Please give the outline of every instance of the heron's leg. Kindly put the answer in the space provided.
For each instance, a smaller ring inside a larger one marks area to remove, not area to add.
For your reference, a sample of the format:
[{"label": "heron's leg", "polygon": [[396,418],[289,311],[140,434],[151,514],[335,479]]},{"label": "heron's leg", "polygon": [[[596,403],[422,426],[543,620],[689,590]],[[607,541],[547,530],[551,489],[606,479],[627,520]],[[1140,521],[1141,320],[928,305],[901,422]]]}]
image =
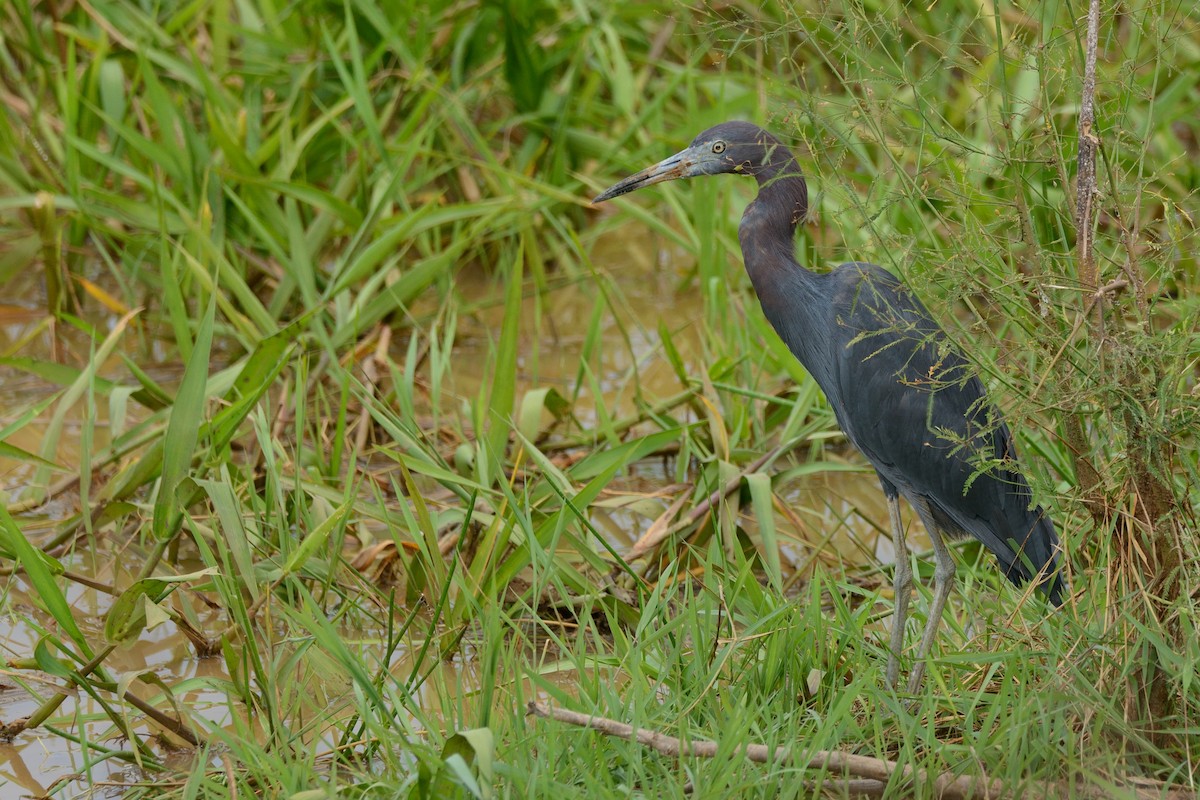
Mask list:
[{"label": "heron's leg", "polygon": [[910,561],[906,545],[899,507],[899,499],[897,495],[889,492],[887,498],[889,517],[891,524],[895,553],[894,592],[894,611],[892,622],[890,649],[886,677],[888,687],[894,689],[897,682],[900,663],[900,655],[903,649],[907,613],[910,596],[912,574]]},{"label": "heron's leg", "polygon": [[921,516],[928,522],[928,534],[933,545],[936,563],[934,576],[933,597],[924,631],[914,666],[910,675],[907,688],[909,693],[915,693],[920,686],[924,671],[926,658],[932,647],[948,597],[953,586],[955,573],[955,565],[950,552],[937,525],[932,523],[932,516],[927,509]]}]

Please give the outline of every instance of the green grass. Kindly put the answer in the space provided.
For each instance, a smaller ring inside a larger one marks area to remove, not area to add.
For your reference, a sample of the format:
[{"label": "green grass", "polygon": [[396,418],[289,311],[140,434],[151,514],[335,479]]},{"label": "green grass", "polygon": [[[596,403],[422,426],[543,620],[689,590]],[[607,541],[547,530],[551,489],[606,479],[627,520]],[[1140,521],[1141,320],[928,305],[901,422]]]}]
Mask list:
[{"label": "green grass", "polygon": [[[874,2],[773,7],[538,2],[277,4],[256,2],[34,4],[21,0],[0,10],[0,292],[46,317],[2,342],[0,376],[34,375],[50,390],[16,397],[0,418],[8,504],[0,507],[1,626],[0,655],[31,716],[2,722],[18,746],[45,735],[82,758],[84,778],[42,791],[75,797],[116,761],[136,764],[134,797],[805,796],[842,776],[783,763],[749,765],[736,749],[747,742],[859,754],[938,774],[992,777],[1017,796],[1197,789],[1200,689],[1197,637],[1197,221],[1200,16],[1183,0],[1147,0],[1103,10],[1097,87],[1099,284],[1114,291],[1096,318],[1076,264],[1075,183],[1085,6]],[[829,558],[829,508],[789,508],[781,497],[796,478],[849,468],[831,409],[764,320],[740,264],[735,223],[754,186],[730,179],[663,185],[596,213],[587,202],[601,187],[676,150],[704,127],[734,117],[765,123],[795,147],[810,178],[813,217],[796,244],[799,262],[817,269],[851,258],[878,262],[905,278],[975,363],[1018,435],[1023,464],[1063,535],[1075,596],[1059,614],[1020,600],[974,544],[959,546],[959,581],[921,693],[907,698],[883,689],[891,569]],[[637,744],[525,715],[534,699],[721,746],[715,758],[668,757]],[[173,667],[114,667],[114,647],[180,633],[212,668],[180,678]],[[637,530],[672,534],[640,559],[598,526],[613,508]],[[107,627],[82,618],[74,606],[89,580],[118,595]],[[790,575],[779,545],[804,554],[804,568]],[[890,794],[932,795],[893,775]],[[79,459],[62,459],[60,443],[78,432]],[[709,495],[731,482],[736,489],[701,515]]]}]

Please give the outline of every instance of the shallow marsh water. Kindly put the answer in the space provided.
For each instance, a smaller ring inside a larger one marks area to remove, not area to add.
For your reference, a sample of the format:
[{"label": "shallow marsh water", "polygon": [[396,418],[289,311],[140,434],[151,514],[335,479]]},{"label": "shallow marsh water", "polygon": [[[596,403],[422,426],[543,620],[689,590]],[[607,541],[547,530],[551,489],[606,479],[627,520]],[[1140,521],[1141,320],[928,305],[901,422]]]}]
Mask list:
[{"label": "shallow marsh water", "polygon": [[[663,355],[656,328],[659,317],[669,313],[675,345],[690,371],[700,372],[704,349],[699,333],[704,313],[701,297],[693,291],[679,292],[671,254],[624,230],[596,243],[594,260],[620,292],[619,318],[604,319],[596,365],[596,381],[609,414],[632,413],[635,389],[652,398],[678,393],[681,383]],[[865,469],[808,475],[778,489],[780,497],[801,513],[793,520],[778,518],[783,570],[788,573],[809,563],[819,541],[823,560],[855,566],[892,560],[885,503],[873,473]],[[596,303],[596,286],[587,277],[561,284],[542,297],[527,296],[522,312],[528,321],[519,368],[521,387],[550,385],[577,396],[574,412],[585,425],[595,414],[588,389],[574,393],[586,326]],[[184,635],[168,622],[114,653],[105,664],[116,675],[149,671],[178,690],[177,698],[213,729],[241,736],[254,729],[252,713],[230,701],[219,685],[229,678],[222,657],[200,658]],[[116,793],[126,784],[148,777],[116,759],[96,765],[96,753],[41,728],[0,746],[0,780],[16,791],[37,796],[53,791],[60,780],[71,783],[61,796],[73,796],[90,788]],[[497,290],[488,278],[463,273],[456,284],[464,305],[477,309],[459,321],[445,401],[460,404],[478,394],[503,309],[489,300]],[[628,550],[668,504],[654,494],[674,480],[668,460],[652,458],[638,464],[612,485],[624,498],[644,494],[646,502],[596,503],[591,518],[596,528],[617,551]],[[39,639],[35,621],[44,620],[20,575],[6,577],[0,627],[0,654],[5,660],[30,658]],[[0,353],[49,360],[54,337],[43,325],[36,288],[31,283],[26,304],[0,307]],[[133,580],[139,565],[137,551],[101,533],[93,545],[62,557],[69,570],[121,589]],[[426,712],[440,708],[446,692],[475,693],[480,677],[468,646],[455,660],[443,662],[413,698]],[[109,749],[125,748],[93,699],[73,692],[54,716],[52,722]],[[68,469],[81,463],[82,433],[90,429],[93,448],[109,441],[109,408],[98,402],[90,427],[84,424],[87,409],[79,402],[68,414],[53,458]],[[56,387],[20,372],[0,366],[1,408],[18,411],[52,395]],[[105,592],[70,582],[67,595],[85,632],[102,642],[104,618],[114,598]],[[78,492],[67,489],[21,522],[36,544],[39,532],[78,510]],[[0,720],[7,722],[32,714],[39,703],[20,686],[0,672]],[[11,502],[20,498],[36,467],[0,457],[0,496]],[[207,632],[221,630],[229,621],[194,592],[180,591],[170,601],[189,605],[188,611]],[[151,343],[156,376],[169,385],[182,373],[165,343]],[[330,678],[323,703],[337,715],[352,713],[349,686]],[[8,443],[41,454],[46,423],[31,423]],[[58,682],[40,683],[39,673],[27,670],[19,675],[48,696]],[[393,657],[393,669],[411,669],[412,649],[401,646]],[[569,688],[576,676],[552,671],[543,677]],[[360,645],[385,631],[346,631]],[[92,322],[102,328],[116,319],[101,312]],[[755,523],[747,508],[740,522],[752,532]],[[133,687],[145,698],[156,692],[135,682]],[[863,461],[851,452],[844,457],[859,465]],[[0,427],[9,421],[0,410]]]}]

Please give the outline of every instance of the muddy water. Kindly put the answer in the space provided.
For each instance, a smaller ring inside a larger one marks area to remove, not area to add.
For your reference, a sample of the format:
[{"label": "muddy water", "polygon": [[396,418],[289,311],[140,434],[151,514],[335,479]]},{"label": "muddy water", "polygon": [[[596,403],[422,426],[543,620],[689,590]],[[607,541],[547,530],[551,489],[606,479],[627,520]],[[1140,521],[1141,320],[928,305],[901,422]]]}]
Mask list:
[{"label": "muddy water", "polygon": [[[13,743],[0,743],[0,788],[8,781],[9,789],[0,789],[0,798],[20,795],[47,796],[53,786],[63,793],[55,796],[73,797],[100,783],[121,784],[146,778],[120,759],[100,760],[98,749],[125,750],[129,745],[110,725],[103,722],[103,710],[89,696],[72,691],[47,723],[49,727],[85,734],[92,749],[87,755],[82,747],[41,728],[21,734]],[[168,625],[145,633],[129,647],[115,651],[106,661],[106,667],[116,678],[131,672],[151,671],[173,688],[189,678],[218,681],[227,677],[220,659],[198,659],[188,641]],[[23,621],[31,615],[43,624],[53,624],[36,609],[23,579],[8,578],[6,603],[20,615],[2,619],[4,658],[28,658],[39,638],[39,633]],[[47,681],[36,671],[13,670],[0,675],[0,720],[10,723],[36,712],[41,702],[19,685],[24,681],[43,698],[51,698],[61,681]],[[113,598],[106,594],[70,583],[66,593],[82,629],[91,641],[103,641],[102,623]],[[231,726],[233,713],[224,694],[213,689],[196,688],[176,692],[177,701],[217,727]],[[152,699],[158,691],[135,682],[131,690],[145,699]],[[143,735],[153,732],[146,725],[134,726]],[[138,719],[141,713],[130,707],[131,718]],[[56,786],[57,781],[65,781],[66,787]]]},{"label": "muddy water", "polygon": [[[57,364],[80,369],[89,363],[95,344],[74,327],[48,323],[41,277],[37,271],[29,271],[6,282],[4,302],[0,304],[0,358]],[[90,436],[92,453],[107,447],[114,436],[137,424],[145,416],[143,408],[131,400],[120,402],[97,394],[91,411],[81,402],[65,412],[55,447],[45,445],[57,407],[52,405],[39,416],[3,438],[4,442],[62,466],[66,472],[53,472],[49,479],[53,483],[73,471],[82,461],[82,447]],[[17,419],[25,410],[52,397],[63,388],[28,370],[0,364],[0,431]],[[177,382],[182,371],[172,346],[149,335],[141,321],[133,321],[118,344],[120,351],[134,359],[153,380],[168,386]],[[35,473],[46,471],[30,461],[0,457],[0,502],[11,504],[26,499]],[[121,316],[92,302],[79,315],[103,336],[116,326]],[[69,498],[53,500],[39,510],[51,519],[60,519],[75,511]],[[120,355],[114,353],[98,372],[103,379],[127,376]]]},{"label": "muddy water", "polygon": [[[527,296],[522,306],[518,386],[525,388],[551,386],[575,401],[574,413],[585,424],[594,420],[595,400],[592,387],[586,378],[578,382],[586,335],[597,303],[603,303],[600,344],[588,363],[608,415],[615,418],[635,412],[633,398],[638,388],[649,398],[673,396],[684,388],[665,359],[657,329],[660,321],[665,321],[683,361],[700,367],[702,348],[700,339],[704,310],[699,292],[675,290],[682,277],[675,267],[679,255],[663,248],[646,232],[632,234],[625,230],[598,240],[591,251],[598,278],[586,273],[570,279],[554,278],[555,287],[540,297]],[[462,398],[474,398],[487,378],[490,353],[503,323],[503,286],[497,286],[492,277],[465,271],[456,276],[456,288],[468,307],[477,311],[460,317],[451,374],[447,375],[452,391]]]},{"label": "muddy water", "polygon": [[[592,257],[613,295],[616,312],[603,318],[599,351],[590,362],[608,414],[615,417],[634,412],[635,390],[650,398],[670,396],[682,388],[663,354],[656,327],[665,313],[681,356],[695,374],[701,371],[703,304],[696,292],[675,292],[679,277],[673,255],[648,238],[637,239],[626,228],[596,243]],[[795,481],[779,490],[796,515],[777,519],[785,570],[803,569],[815,558],[852,565],[891,560],[886,509],[873,474],[867,471],[826,473]],[[524,387],[553,385],[565,396],[574,396],[584,338],[598,292],[591,276],[561,282],[542,297],[528,297],[523,306],[521,382]],[[248,713],[215,687],[228,678],[222,658],[199,659],[186,639],[169,624],[144,634],[136,643],[112,655],[106,665],[116,674],[151,670],[170,686],[183,686],[179,700],[213,729],[246,736]],[[494,300],[498,288],[486,277],[464,274],[456,284],[465,305],[477,310],[461,316],[444,405],[452,407],[478,394],[503,310]],[[59,779],[72,782],[64,796],[72,796],[94,784],[74,777],[89,766],[79,746],[43,730],[21,735],[14,744],[0,744],[0,782],[35,796],[46,794]],[[626,549],[644,533],[669,501],[653,495],[674,480],[673,467],[659,458],[638,465],[612,485],[613,494],[646,497],[596,507],[593,524],[618,550]],[[29,658],[40,636],[28,619],[49,624],[32,602],[21,577],[6,577],[0,595],[0,659]],[[35,286],[21,304],[0,306],[0,354],[49,359],[52,336],[43,328]],[[471,694],[481,681],[475,662],[462,658],[439,666],[416,700],[434,715],[450,695]],[[124,749],[90,697],[71,694],[55,714],[54,725],[85,734],[107,748]],[[22,684],[47,697],[59,682],[43,683],[39,672],[0,672],[0,721],[9,722],[31,714],[39,705]],[[94,447],[103,446],[110,433],[107,409],[101,402],[91,418],[80,404],[68,417],[54,459],[67,466],[80,463],[81,434],[90,423]],[[9,416],[50,395],[56,387],[0,366],[0,429],[13,420]],[[89,635],[102,640],[102,621],[113,598],[106,594],[70,583],[69,600]],[[136,570],[126,553],[91,563],[82,557],[68,558],[68,568],[113,585],[128,586],[132,572],[112,573],[115,562]],[[30,480],[31,465],[0,457],[0,502],[12,502]],[[227,622],[218,612],[180,591],[171,602],[188,603],[205,631],[221,630]],[[120,782],[141,778],[118,759],[91,767],[89,780]],[[7,442],[35,453],[40,452],[45,423],[32,425]],[[66,495],[40,510],[45,525],[74,512],[77,497]],[[578,393],[574,413],[585,426],[595,417],[595,400],[586,382]],[[409,650],[396,653],[392,672],[406,675],[413,667]],[[330,706],[346,705],[335,679],[327,684]],[[747,508],[741,520],[751,530],[755,523]],[[37,521],[25,517],[23,522],[36,537]],[[139,695],[153,697],[155,690],[141,686]],[[557,676],[568,686],[574,677],[564,672]]]},{"label": "muddy water", "polygon": [[[155,778],[120,759],[100,761],[99,750],[126,750],[129,744],[105,718],[104,710],[88,696],[73,691],[43,727],[20,735],[14,743],[0,743],[0,799],[49,796],[52,788],[62,797],[118,795],[121,787]],[[220,769],[221,741],[251,738],[268,743],[255,711],[235,701],[221,688],[230,678],[221,657],[199,658],[187,640],[168,624],[144,633],[130,646],[113,651],[104,664],[114,678],[148,671],[173,688],[177,706],[188,709],[186,719],[202,739],[216,744],[211,768]],[[442,662],[431,654],[418,664],[420,642],[397,648],[388,661],[389,670],[402,684],[418,674],[424,678],[412,695],[416,705],[406,721],[409,729],[418,731],[449,707],[467,707],[482,695],[484,674],[467,637],[460,655]],[[286,683],[297,696],[272,698],[279,704],[302,704],[304,717],[334,721],[350,717],[355,711],[350,682],[322,658],[288,660],[299,648],[283,634],[268,646],[268,664],[289,664],[295,679]],[[43,683],[37,671],[0,671],[0,721],[7,723],[33,714],[41,703],[18,685],[25,680],[44,697],[51,697],[59,681]],[[93,641],[103,641],[103,620],[113,602],[110,595],[76,586],[68,590],[68,598],[86,635]],[[10,619],[0,622],[4,658],[29,657],[40,635],[28,624]],[[222,630],[230,622],[224,615],[185,593],[178,593],[170,600],[176,607],[185,602],[206,631]],[[12,578],[6,588],[8,604],[22,615],[33,615],[39,623],[52,624],[36,607],[21,578]],[[369,660],[384,657],[381,632],[344,631],[342,638]],[[552,664],[540,671],[539,679],[569,691],[578,679],[572,670],[555,671]],[[305,742],[319,752],[329,752],[339,744],[318,728]],[[86,734],[91,751],[85,759],[83,748],[53,733],[46,727]],[[140,711],[127,707],[136,732],[144,738],[162,731],[143,721]],[[545,701],[551,697],[521,677],[520,697]],[[158,690],[134,681],[129,688],[145,700],[153,701]],[[515,695],[516,687],[500,684],[494,691]],[[113,576],[102,571],[89,577],[105,581]],[[190,760],[193,752],[184,749],[179,757]],[[117,554],[104,553],[111,564]],[[531,663],[539,662],[537,653],[531,653]],[[157,702],[158,708],[169,709],[167,703]]]}]

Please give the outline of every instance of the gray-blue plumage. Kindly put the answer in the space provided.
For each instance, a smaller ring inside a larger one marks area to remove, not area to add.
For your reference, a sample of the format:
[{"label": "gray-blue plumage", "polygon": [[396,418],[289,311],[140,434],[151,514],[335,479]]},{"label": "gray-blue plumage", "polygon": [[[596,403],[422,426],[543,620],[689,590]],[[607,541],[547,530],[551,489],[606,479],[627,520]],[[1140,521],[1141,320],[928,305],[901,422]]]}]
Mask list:
[{"label": "gray-blue plumage", "polygon": [[[746,209],[738,232],[747,270],[765,314],[777,333],[822,388],[845,434],[875,467],[888,500],[899,553],[905,558],[895,498],[901,494],[914,506],[931,534],[939,564],[935,602],[919,657],[927,654],[954,568],[938,534],[976,537],[997,557],[1002,573],[1018,586],[1033,579],[1053,604],[1060,605],[1065,587],[1057,566],[1058,540],[1052,523],[1041,507],[1033,505],[1030,488],[1016,466],[1013,438],[969,364],[947,338],[917,297],[891,274],[876,265],[854,262],[819,275],[801,267],[794,258],[794,231],[807,214],[807,188],[792,152],[768,132],[749,123],[729,122],[704,131],[685,150],[613,186],[595,199],[599,202],[665,180],[715,174],[752,175],[760,185],[758,196]],[[902,621],[907,603],[908,566],[897,564],[897,615]],[[898,639],[893,640],[893,660],[898,660]],[[889,680],[894,682],[895,662],[889,663]],[[909,688],[919,683],[921,663]]]},{"label": "gray-blue plumage", "polygon": [[1056,605],[1061,603],[1062,584],[1055,563],[1058,540],[1052,523],[1041,507],[1031,507],[1032,495],[1024,476],[1013,468],[1015,453],[1009,429],[986,399],[984,387],[961,355],[947,341],[918,299],[889,273],[875,265],[850,262],[824,275],[800,272],[771,281],[771,292],[781,299],[811,297],[806,314],[788,313],[777,300],[763,303],[764,311],[777,332],[822,388],[847,438],[874,465],[886,494],[925,499],[935,522],[950,536],[974,535],[997,557],[1002,573],[1018,586],[1042,574],[1042,588]]}]

